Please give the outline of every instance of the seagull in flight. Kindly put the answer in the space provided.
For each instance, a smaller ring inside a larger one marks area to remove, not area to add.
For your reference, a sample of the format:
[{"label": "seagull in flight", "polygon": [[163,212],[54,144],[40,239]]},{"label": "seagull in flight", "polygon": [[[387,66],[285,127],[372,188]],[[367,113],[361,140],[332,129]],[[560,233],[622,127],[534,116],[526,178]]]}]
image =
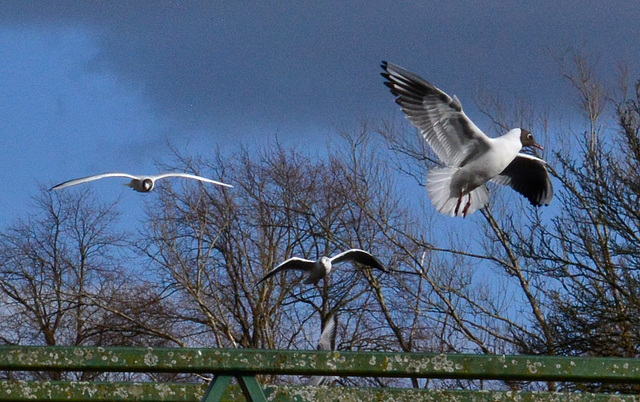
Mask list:
[{"label": "seagull in flight", "polygon": [[302,284],[315,284],[325,277],[331,272],[333,264],[339,263],[345,261],[351,261],[379,269],[385,272],[389,272],[386,268],[376,257],[365,251],[358,249],[351,249],[331,257],[322,256],[316,261],[295,257],[289,259],[279,265],[263,277],[257,284],[262,282],[278,273],[287,270],[294,270],[303,271],[308,274]]},{"label": "seagull in flight", "polygon": [[396,98],[396,102],[414,126],[420,130],[424,138],[445,166],[432,169],[428,173],[426,186],[433,204],[440,213],[465,217],[489,203],[489,193],[486,183],[490,181],[511,187],[525,197],[534,206],[549,205],[553,197],[553,190],[545,160],[520,152],[524,146],[544,149],[536,142],[532,133],[526,129],[516,128],[497,138],[489,138],[464,113],[460,102],[456,96],[451,97],[419,76],[391,63],[383,61],[381,66],[384,71],[381,75],[386,79],[385,84]]},{"label": "seagull in flight", "polygon": [[[336,340],[337,318],[333,313],[325,323],[318,343],[317,350],[328,351],[336,350]],[[337,377],[333,376],[313,376],[308,380],[307,385],[319,386],[322,385],[328,385]]]},{"label": "seagull in flight", "polygon": [[204,182],[210,183],[227,187],[233,187],[233,186],[206,178],[190,174],[182,173],[168,173],[152,176],[137,176],[125,173],[106,173],[70,180],[56,185],[51,188],[50,191],[58,190],[72,186],[97,180],[110,177],[123,177],[131,179],[131,181],[124,184],[136,191],[144,193],[150,192],[154,187],[157,180],[170,177],[179,177],[198,180]]}]

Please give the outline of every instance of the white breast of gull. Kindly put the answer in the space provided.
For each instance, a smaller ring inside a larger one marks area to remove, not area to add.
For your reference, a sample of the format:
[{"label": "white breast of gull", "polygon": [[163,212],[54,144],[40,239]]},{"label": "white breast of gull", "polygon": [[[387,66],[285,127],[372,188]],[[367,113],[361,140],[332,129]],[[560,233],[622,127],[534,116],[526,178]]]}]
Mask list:
[{"label": "white breast of gull", "polygon": [[391,63],[382,62],[383,76],[387,79],[385,83],[408,118],[422,133],[424,138],[445,166],[432,169],[428,173],[426,186],[433,204],[440,213],[465,217],[489,203],[488,181],[510,186],[525,197],[535,206],[549,205],[554,195],[545,160],[520,152],[524,146],[542,149],[528,130],[516,128],[497,138],[489,138],[466,116],[457,97],[451,97],[419,76]]}]

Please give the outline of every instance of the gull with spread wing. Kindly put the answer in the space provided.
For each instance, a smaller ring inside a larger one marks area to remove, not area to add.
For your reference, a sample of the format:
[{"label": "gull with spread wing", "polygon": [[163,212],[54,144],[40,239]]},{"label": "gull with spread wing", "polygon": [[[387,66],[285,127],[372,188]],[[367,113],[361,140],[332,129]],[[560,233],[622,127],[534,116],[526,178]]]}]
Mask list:
[{"label": "gull with spread wing", "polygon": [[124,184],[136,191],[144,193],[150,192],[154,187],[157,180],[170,177],[179,177],[198,180],[202,182],[205,182],[228,187],[234,187],[224,183],[199,176],[185,173],[166,173],[153,176],[137,176],[125,173],[105,173],[71,180],[53,186],[50,190],[57,190],[84,183],[110,177],[123,177],[131,179],[131,181]]},{"label": "gull with spread wing", "polygon": [[[510,186],[525,197],[535,206],[548,205],[553,197],[553,190],[545,160],[520,152],[524,146],[543,149],[535,140],[531,132],[517,127],[500,137],[491,138],[484,134],[464,113],[460,102],[456,96],[451,97],[419,76],[391,63],[382,62],[383,77],[387,79],[385,84],[396,98],[396,102],[414,126],[420,130],[424,138],[445,166],[432,169],[428,173],[426,186],[433,204],[440,213],[464,217],[485,206],[489,201],[488,181]],[[467,201],[462,208],[465,197]]]},{"label": "gull with spread wing", "polygon": [[339,263],[345,261],[351,261],[379,269],[387,273],[386,267],[375,257],[366,251],[358,249],[351,249],[331,257],[323,256],[316,261],[294,257],[287,260],[279,265],[262,278],[257,284],[262,282],[278,273],[287,270],[294,270],[303,271],[308,274],[302,284],[315,284],[325,277],[331,272],[333,264]]}]

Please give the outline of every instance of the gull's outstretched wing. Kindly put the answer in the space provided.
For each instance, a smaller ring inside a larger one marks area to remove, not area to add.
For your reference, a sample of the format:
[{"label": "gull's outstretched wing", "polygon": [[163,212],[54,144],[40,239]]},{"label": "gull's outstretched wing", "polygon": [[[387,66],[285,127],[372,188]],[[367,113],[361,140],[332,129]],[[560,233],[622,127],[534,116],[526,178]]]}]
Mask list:
[{"label": "gull's outstretched wing", "polygon": [[420,129],[426,141],[445,165],[452,167],[460,167],[472,160],[475,156],[483,154],[489,147],[489,139],[465,114],[457,97],[451,97],[419,76],[391,63],[383,61],[381,67],[386,71],[380,74],[387,79],[385,84],[396,97],[396,103],[400,105],[403,111],[415,127]]},{"label": "gull's outstretched wing", "polygon": [[64,188],[76,185],[109,177],[124,177],[132,179],[140,179],[141,177],[136,176],[124,173],[103,173],[105,174],[100,174],[71,180],[63,182],[52,187],[50,191],[54,190],[58,190]]},{"label": "gull's outstretched wing", "polygon": [[348,260],[352,261],[375,268],[379,269],[383,271],[387,272],[387,268],[375,257],[371,254],[363,250],[357,249],[350,249],[334,256],[331,259],[332,264],[333,264]]},{"label": "gull's outstretched wing", "polygon": [[282,271],[289,270],[296,270],[309,272],[313,269],[315,265],[315,261],[294,257],[287,260],[279,265],[263,277],[257,284],[259,284],[269,278],[273,276]]},{"label": "gull's outstretched wing", "polygon": [[532,205],[536,206],[549,205],[553,197],[553,188],[547,168],[547,163],[543,160],[531,155],[520,153],[499,175],[491,180],[496,183],[510,186],[529,200]]},{"label": "gull's outstretched wing", "polygon": [[193,179],[197,180],[227,187],[233,187],[233,186],[225,183],[213,180],[203,177],[195,175],[184,173],[174,172],[176,173],[166,173],[154,176],[149,176],[153,180],[158,180],[163,178],[172,177],[179,177]]}]

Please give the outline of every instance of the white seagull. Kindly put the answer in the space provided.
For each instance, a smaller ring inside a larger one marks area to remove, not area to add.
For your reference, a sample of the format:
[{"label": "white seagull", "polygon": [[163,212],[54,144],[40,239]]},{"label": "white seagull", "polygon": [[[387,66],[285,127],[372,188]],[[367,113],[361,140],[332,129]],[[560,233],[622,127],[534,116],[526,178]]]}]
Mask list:
[{"label": "white seagull", "polygon": [[182,173],[168,173],[152,176],[137,176],[125,173],[106,173],[70,180],[56,185],[51,188],[50,191],[56,190],[109,177],[123,177],[131,179],[131,181],[124,184],[139,192],[146,193],[150,192],[154,187],[157,180],[169,177],[179,177],[198,180],[200,181],[228,187],[233,187],[233,186],[206,178],[190,174]]},{"label": "white seagull", "polygon": [[[329,351],[336,350],[336,339],[337,319],[335,315],[331,315],[325,324],[321,334],[317,348],[317,350]],[[337,377],[333,376],[312,376],[307,383],[307,385],[319,386],[320,385],[327,385]]]},{"label": "white seagull", "polygon": [[319,259],[315,261],[294,257],[287,260],[279,265],[263,277],[257,284],[259,284],[269,278],[282,271],[289,270],[293,270],[306,271],[308,275],[302,284],[315,284],[328,275],[332,269],[332,265],[347,260],[355,262],[388,272],[386,268],[376,257],[365,251],[358,249],[351,249],[331,257],[323,256]]},{"label": "white seagull", "polygon": [[[451,97],[422,78],[396,65],[383,61],[381,67],[386,71],[380,74],[388,80],[384,83],[396,97],[396,102],[414,126],[421,130],[423,137],[446,167],[431,169],[428,174],[426,187],[433,204],[440,213],[465,217],[489,203],[488,181],[510,186],[529,200],[533,206],[549,205],[553,197],[553,190],[545,160],[520,152],[523,147],[535,147],[543,150],[529,131],[519,128],[512,129],[501,137],[491,138],[484,134],[464,113],[460,102],[456,96]],[[462,209],[461,204],[466,195],[467,201]]]}]

